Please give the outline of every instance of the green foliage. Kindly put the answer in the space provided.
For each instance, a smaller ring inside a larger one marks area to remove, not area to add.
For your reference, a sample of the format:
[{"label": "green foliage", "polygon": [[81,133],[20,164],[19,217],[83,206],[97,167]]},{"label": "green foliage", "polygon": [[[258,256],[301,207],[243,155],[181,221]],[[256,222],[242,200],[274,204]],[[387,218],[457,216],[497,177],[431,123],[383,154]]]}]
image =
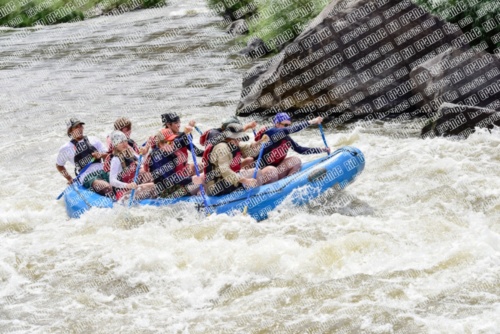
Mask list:
[{"label": "green foliage", "polygon": [[[249,30],[249,34],[241,38],[244,42],[257,37],[262,39],[271,50],[278,51],[282,42],[293,34],[292,39],[296,37],[310,21],[316,17],[332,0],[207,0],[210,8],[223,15],[230,15],[232,20],[245,17]],[[416,4],[423,7],[433,14],[458,25],[465,33],[475,28],[480,30],[483,37],[472,41],[472,46],[484,41],[488,44],[488,51],[492,52],[496,47],[500,47],[500,37],[498,42],[491,41],[491,37],[500,32],[500,0],[411,0]],[[253,8],[248,13],[245,8]]]},{"label": "green foliage", "polygon": [[122,12],[133,9],[139,6],[146,8],[164,3],[165,0],[0,0],[0,25],[11,27],[26,27],[40,24],[47,25],[80,20],[97,15],[100,13],[107,13],[115,11]]},{"label": "green foliage", "polygon": [[435,15],[444,19],[451,23],[457,24],[462,30],[465,33],[473,29],[479,29],[483,37],[472,41],[471,45],[476,45],[483,41],[488,43],[488,51],[493,52],[495,48],[500,47],[500,42],[492,42],[491,37],[500,32],[500,2],[496,0],[446,0],[442,1],[436,0],[412,0],[416,3]]},{"label": "green foliage", "polygon": [[307,24],[319,14],[331,0],[261,0],[258,5],[258,9],[257,13],[247,19],[247,23],[250,33],[247,39],[258,37],[264,41],[271,50],[278,51],[281,45],[285,44],[289,41],[288,38],[292,36],[291,41],[300,34]]}]

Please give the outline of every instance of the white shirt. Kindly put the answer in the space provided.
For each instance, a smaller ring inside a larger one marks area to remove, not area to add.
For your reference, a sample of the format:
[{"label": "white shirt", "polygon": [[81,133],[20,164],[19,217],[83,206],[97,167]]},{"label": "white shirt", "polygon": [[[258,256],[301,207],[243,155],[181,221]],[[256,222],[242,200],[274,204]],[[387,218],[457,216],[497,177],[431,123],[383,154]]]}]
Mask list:
[{"label": "white shirt", "polygon": [[[65,166],[66,162],[68,162],[74,166],[75,165],[74,160],[76,148],[71,142],[68,142],[60,148],[56,161],[57,166]],[[87,170],[79,175],[78,180],[82,183],[87,174],[103,169],[103,163],[93,163]],[[108,151],[101,142],[95,137],[88,137],[89,142],[101,153],[105,153]],[[83,141],[83,139],[77,142],[79,143]]]},{"label": "white shirt", "polygon": [[[123,168],[120,160],[118,157],[114,157],[111,159],[110,166],[110,183],[113,187],[118,188],[126,188],[127,184],[118,180],[118,174],[122,172]],[[138,158],[140,156],[135,153],[134,153],[135,157]]]}]

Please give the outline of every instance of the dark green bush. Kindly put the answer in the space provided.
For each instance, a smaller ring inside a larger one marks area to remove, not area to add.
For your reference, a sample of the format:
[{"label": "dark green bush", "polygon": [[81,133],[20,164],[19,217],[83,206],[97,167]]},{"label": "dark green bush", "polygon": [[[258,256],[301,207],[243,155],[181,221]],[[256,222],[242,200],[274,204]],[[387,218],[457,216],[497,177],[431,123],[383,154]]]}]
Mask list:
[{"label": "dark green bush", "polygon": [[494,0],[464,0],[460,1],[456,0],[435,1],[429,0],[412,0],[416,3],[435,15],[444,19],[451,23],[457,24],[462,30],[465,33],[477,27],[482,32],[482,37],[471,42],[472,45],[476,45],[483,41],[488,43],[488,51],[492,52],[500,46],[500,38],[492,40],[493,36],[500,32],[500,1]]}]

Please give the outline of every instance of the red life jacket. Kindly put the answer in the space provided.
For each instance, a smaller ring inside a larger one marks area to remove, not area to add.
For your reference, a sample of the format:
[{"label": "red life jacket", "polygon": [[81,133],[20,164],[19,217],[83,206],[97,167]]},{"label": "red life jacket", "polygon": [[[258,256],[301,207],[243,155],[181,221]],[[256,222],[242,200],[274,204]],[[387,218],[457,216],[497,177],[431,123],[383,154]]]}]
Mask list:
[{"label": "red life jacket", "polygon": [[[204,166],[204,172],[206,177],[206,181],[208,182],[217,178],[220,178],[220,174],[219,176],[214,175],[215,166],[210,160],[210,155],[214,147],[213,145],[209,144],[205,151],[202,159]],[[240,148],[236,147],[236,148],[231,150],[232,156],[232,161],[230,165],[231,170],[237,173],[241,170],[241,160],[242,156]],[[231,145],[225,143],[230,149],[231,149]]]},{"label": "red life jacket", "polygon": [[[125,183],[130,183],[134,181],[135,174],[137,166],[137,162],[135,160],[132,162],[124,169],[118,175],[118,180]],[[125,159],[126,163],[130,159]]]},{"label": "red life jacket", "polygon": [[276,146],[264,155],[264,159],[267,165],[270,165],[277,166],[282,163],[287,156],[288,150],[289,150],[291,146],[288,140],[286,139],[282,139],[277,146]]},{"label": "red life jacket", "polygon": [[187,147],[184,147],[174,152],[176,156],[176,162],[175,173],[180,174],[187,166],[188,160],[188,156],[189,156]]},{"label": "red life jacket", "polygon": [[206,141],[208,136],[209,136],[209,132],[212,130],[206,130],[200,137],[199,141],[202,146],[205,146]]},{"label": "red life jacket", "polygon": [[[137,167],[137,162],[135,158],[124,158],[125,169],[124,167],[122,171],[122,172],[119,173],[117,177],[118,180],[125,183],[132,183],[135,176],[135,172]],[[103,168],[105,172],[110,172],[110,167],[111,161],[113,157],[113,155],[111,152],[105,159]]]},{"label": "red life jacket", "polygon": [[[286,157],[289,150],[291,146],[286,137],[276,143],[274,143],[269,147],[265,149],[263,156],[264,161],[267,166],[269,165],[278,166]],[[255,141],[260,140],[264,134],[268,129],[268,127],[264,127],[255,135]]]}]

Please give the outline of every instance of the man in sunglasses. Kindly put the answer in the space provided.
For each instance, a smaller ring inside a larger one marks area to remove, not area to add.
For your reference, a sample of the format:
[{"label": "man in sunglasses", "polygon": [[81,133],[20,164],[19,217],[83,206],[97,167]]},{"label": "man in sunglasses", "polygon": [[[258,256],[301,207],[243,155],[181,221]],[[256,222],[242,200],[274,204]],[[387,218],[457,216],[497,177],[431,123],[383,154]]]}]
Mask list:
[{"label": "man in sunglasses", "polygon": [[67,134],[71,140],[61,147],[57,156],[56,165],[57,170],[65,177],[69,184],[73,184],[73,179],[64,166],[68,162],[75,166],[75,175],[79,174],[76,182],[81,184],[86,188],[105,196],[113,197],[113,190],[109,182],[109,174],[104,171],[102,160],[107,157],[106,148],[96,137],[90,137],[84,136],[84,127],[85,123],[76,118],[71,118],[67,123]]},{"label": "man in sunglasses", "polygon": [[279,113],[273,118],[274,127],[261,129],[254,139],[258,141],[263,135],[267,135],[270,139],[271,143],[268,144],[264,150],[261,162],[261,169],[268,166],[273,166],[278,168],[278,178],[281,179],[286,176],[291,175],[300,170],[302,162],[298,157],[287,157],[288,150],[291,148],[296,152],[303,155],[316,154],[324,152],[330,153],[330,149],[322,147],[314,148],[303,147],[297,144],[289,135],[302,130],[313,124],[321,124],[324,118],[318,117],[309,121],[301,121],[292,125],[290,116],[286,113]]}]

